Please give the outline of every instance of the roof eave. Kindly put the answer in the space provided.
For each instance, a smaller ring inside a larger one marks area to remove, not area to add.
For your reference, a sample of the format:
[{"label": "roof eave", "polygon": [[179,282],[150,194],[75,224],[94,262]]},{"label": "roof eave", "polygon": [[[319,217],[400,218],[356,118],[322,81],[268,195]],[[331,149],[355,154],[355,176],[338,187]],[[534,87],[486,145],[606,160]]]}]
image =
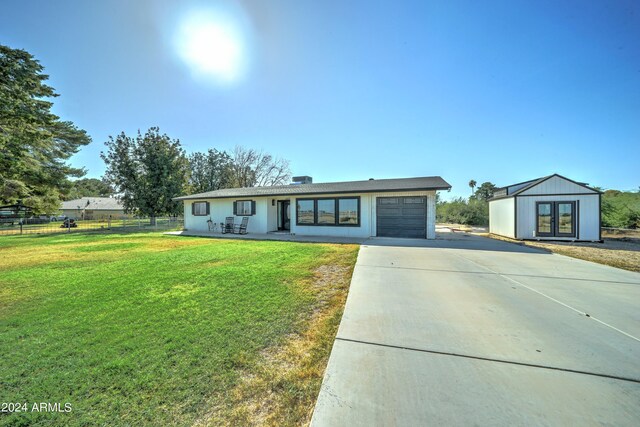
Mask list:
[{"label": "roof eave", "polygon": [[254,194],[242,194],[219,196],[203,193],[172,198],[173,201],[178,201],[202,199],[226,199],[242,197],[270,197],[281,196],[285,197],[294,196],[308,196],[328,194],[330,195],[345,194],[370,193],[401,192],[424,191],[435,191],[450,190],[452,186],[441,186],[403,189],[385,189],[363,190],[328,191],[324,192],[319,191],[315,192],[280,193]]}]

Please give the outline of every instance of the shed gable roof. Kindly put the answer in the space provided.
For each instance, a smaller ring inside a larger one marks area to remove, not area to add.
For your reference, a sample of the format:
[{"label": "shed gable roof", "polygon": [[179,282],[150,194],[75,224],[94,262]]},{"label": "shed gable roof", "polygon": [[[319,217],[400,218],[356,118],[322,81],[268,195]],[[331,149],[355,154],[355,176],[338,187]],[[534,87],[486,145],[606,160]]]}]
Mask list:
[{"label": "shed gable roof", "polygon": [[500,195],[495,197],[491,200],[522,195],[537,195],[560,194],[599,194],[600,192],[584,183],[577,182],[556,173],[551,175],[532,180],[499,188],[508,190],[515,186],[517,189],[505,195]]}]

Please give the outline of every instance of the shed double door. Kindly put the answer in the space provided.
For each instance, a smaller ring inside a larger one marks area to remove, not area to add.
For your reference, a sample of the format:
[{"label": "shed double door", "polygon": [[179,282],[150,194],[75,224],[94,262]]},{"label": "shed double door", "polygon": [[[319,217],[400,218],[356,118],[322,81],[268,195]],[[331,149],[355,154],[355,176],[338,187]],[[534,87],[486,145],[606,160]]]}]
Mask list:
[{"label": "shed double door", "polygon": [[540,237],[576,237],[576,201],[558,201],[556,202],[536,202],[536,235]]}]

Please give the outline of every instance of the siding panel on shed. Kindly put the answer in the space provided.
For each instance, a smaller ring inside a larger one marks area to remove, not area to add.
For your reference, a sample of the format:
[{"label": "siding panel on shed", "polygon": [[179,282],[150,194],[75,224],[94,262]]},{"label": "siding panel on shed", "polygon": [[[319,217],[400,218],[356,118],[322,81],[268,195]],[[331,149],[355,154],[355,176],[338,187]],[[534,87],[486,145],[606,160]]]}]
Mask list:
[{"label": "siding panel on shed", "polygon": [[568,201],[579,201],[579,208],[577,220],[579,221],[577,229],[579,233],[575,238],[570,238],[552,237],[552,239],[559,240],[599,240],[599,199],[598,194],[587,194],[575,196],[538,196],[518,197],[517,205],[518,213],[517,239],[535,239],[536,214],[535,210],[536,202],[543,201],[551,201],[555,202]]},{"label": "siding panel on shed", "polygon": [[515,198],[506,198],[489,202],[490,220],[489,231],[491,233],[508,237],[515,238],[514,232],[515,228],[515,209],[514,211]]}]

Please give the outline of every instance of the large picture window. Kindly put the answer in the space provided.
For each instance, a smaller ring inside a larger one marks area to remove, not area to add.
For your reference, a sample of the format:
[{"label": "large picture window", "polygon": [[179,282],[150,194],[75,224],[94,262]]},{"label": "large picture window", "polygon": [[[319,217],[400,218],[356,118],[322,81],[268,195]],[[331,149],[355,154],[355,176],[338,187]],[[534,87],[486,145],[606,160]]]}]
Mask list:
[{"label": "large picture window", "polygon": [[313,225],[315,222],[315,213],[314,200],[297,200],[297,214],[296,216],[297,224],[308,225]]},{"label": "large picture window", "polygon": [[359,217],[359,199],[352,198],[348,199],[338,199],[338,213],[339,211],[338,220],[339,224],[344,225],[358,225]]},{"label": "large picture window", "polygon": [[360,226],[360,197],[341,197],[339,198],[296,199],[297,208],[296,225],[302,225],[327,226]]},{"label": "large picture window", "polygon": [[325,225],[334,225],[336,222],[335,213],[336,215],[336,206],[335,199],[324,199],[320,200],[317,200],[317,223]]}]

